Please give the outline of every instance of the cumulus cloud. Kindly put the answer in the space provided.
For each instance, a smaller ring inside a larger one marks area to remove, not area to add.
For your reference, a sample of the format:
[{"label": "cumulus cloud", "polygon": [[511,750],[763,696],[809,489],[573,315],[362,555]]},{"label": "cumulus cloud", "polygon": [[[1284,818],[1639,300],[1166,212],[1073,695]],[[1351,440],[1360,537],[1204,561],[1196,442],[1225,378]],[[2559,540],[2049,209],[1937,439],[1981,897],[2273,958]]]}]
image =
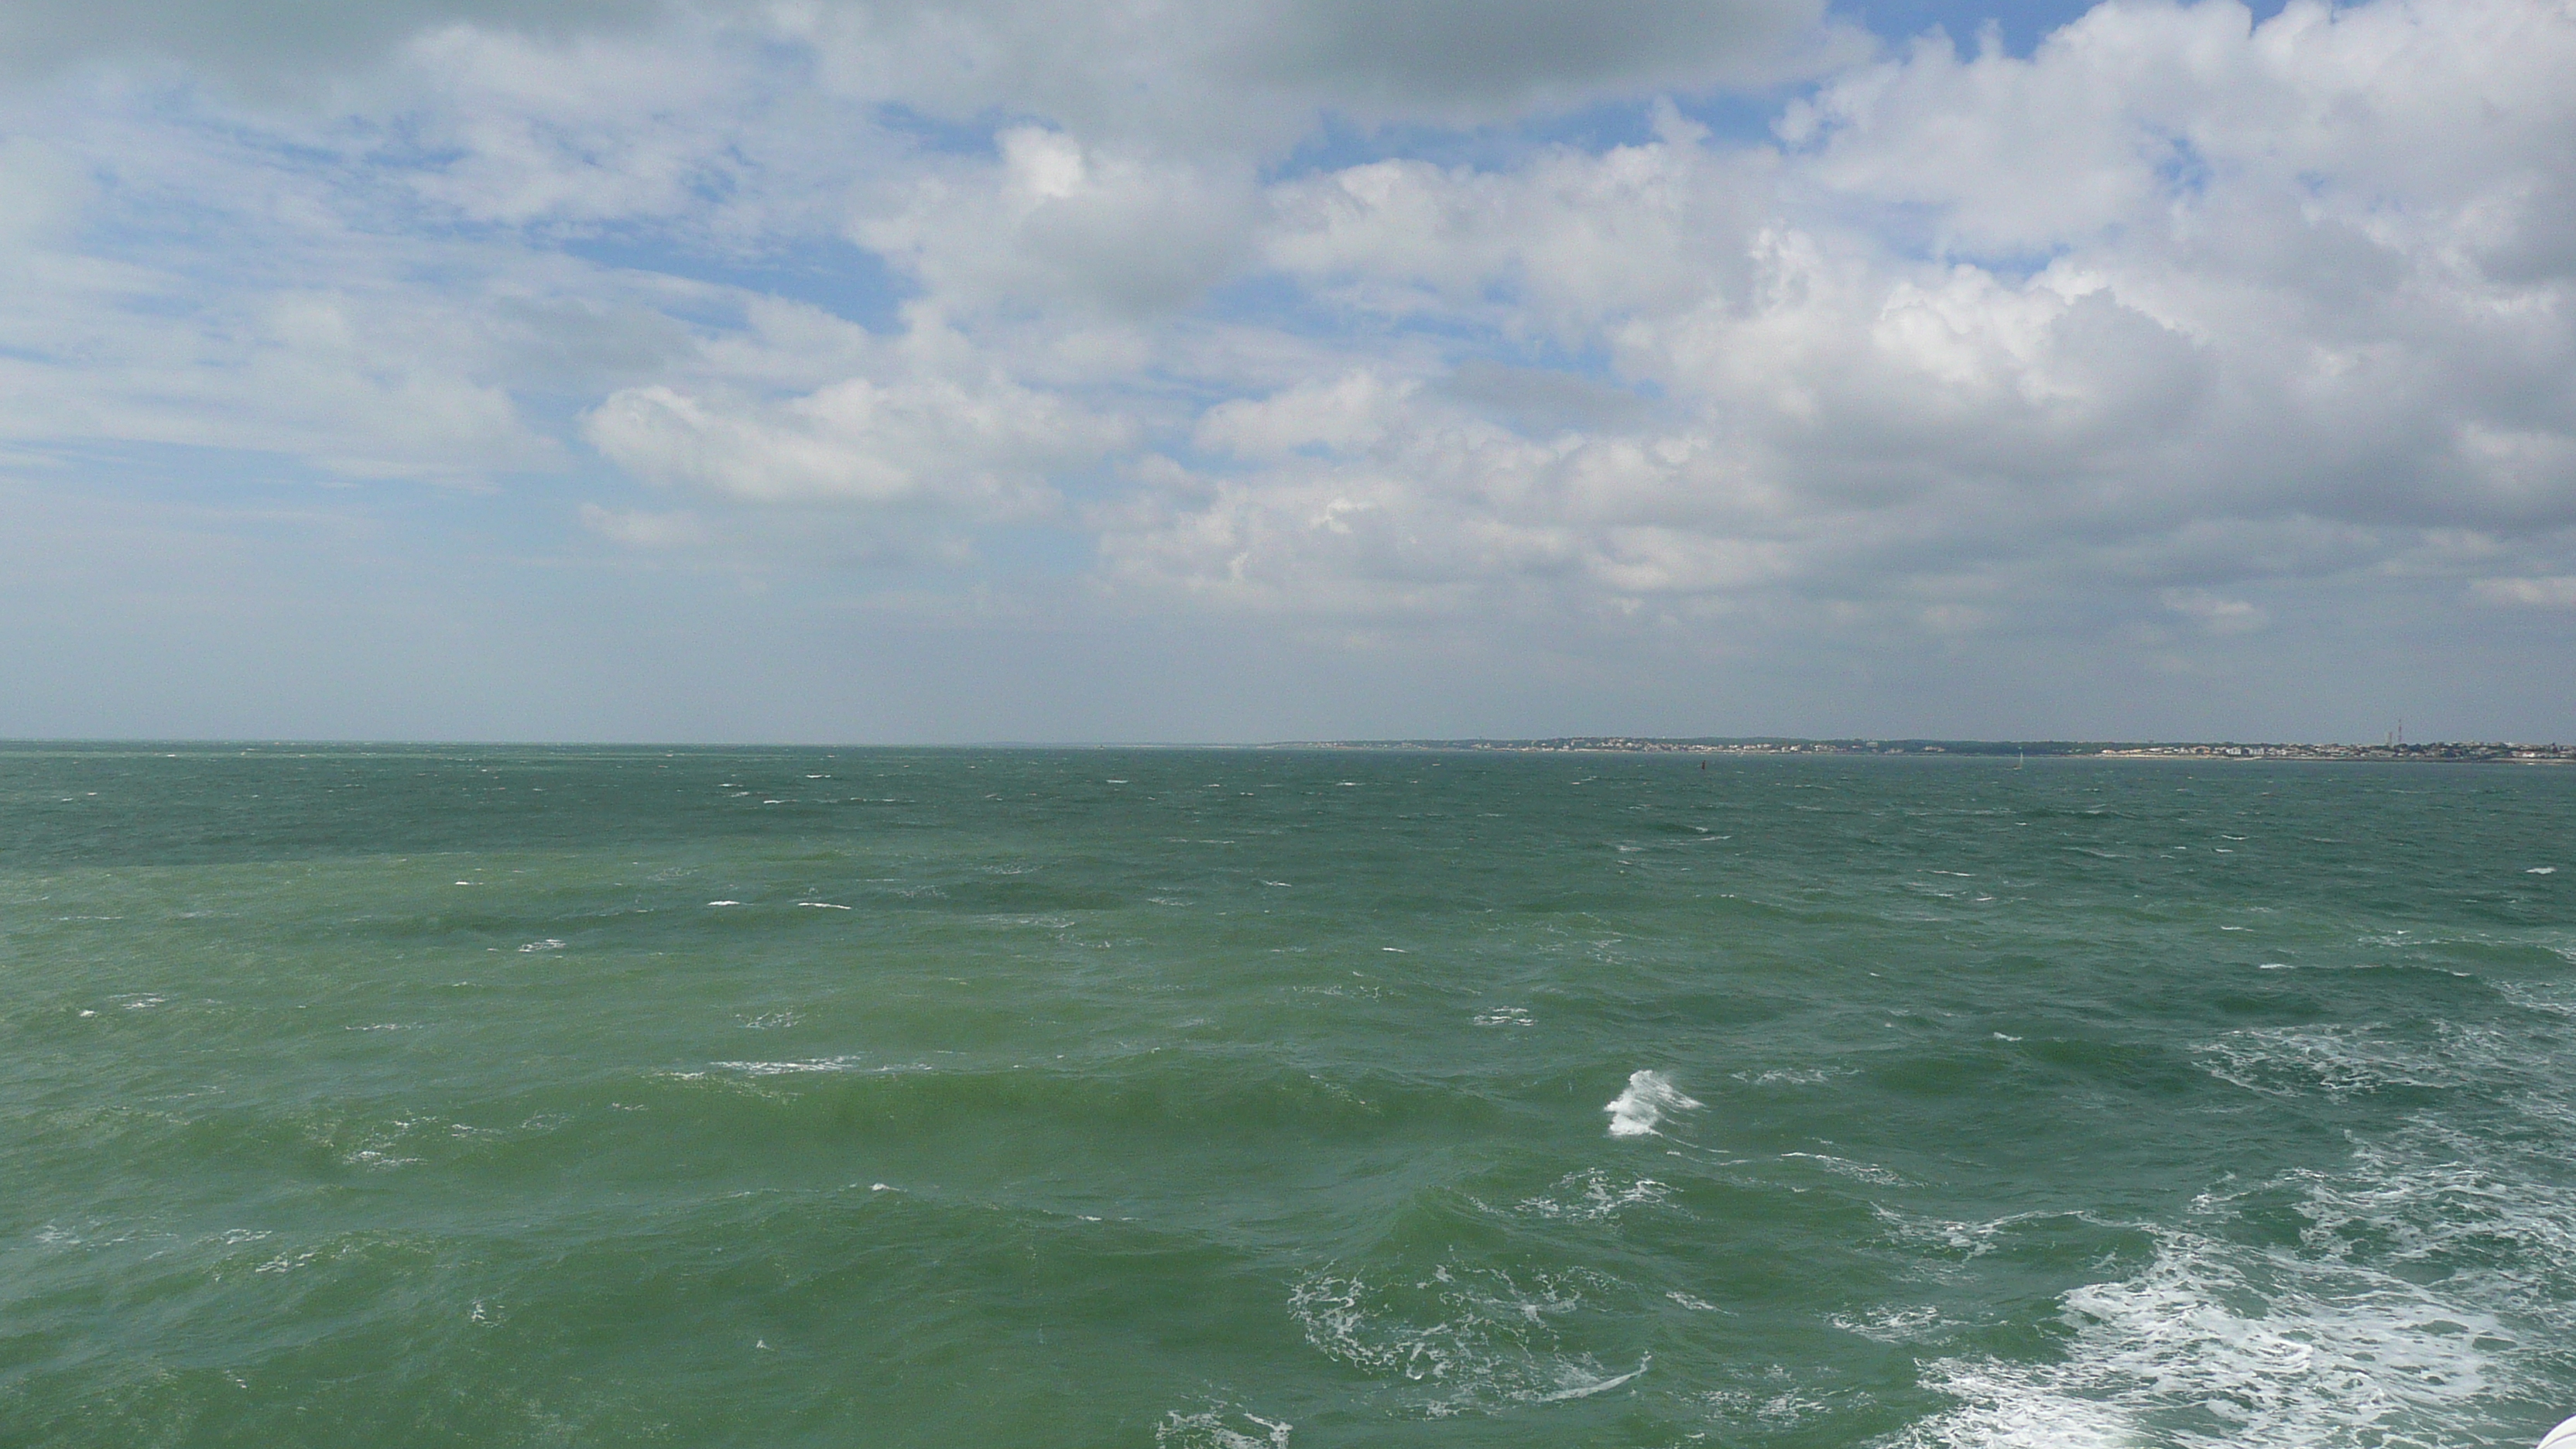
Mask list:
[{"label": "cumulus cloud", "polygon": [[[2043,609],[2094,561],[2090,584],[2222,634],[2259,628],[2264,612],[2212,589],[2229,581],[2424,559],[2423,539],[2443,529],[2559,549],[2576,514],[2567,278],[2489,267],[2483,240],[2564,183],[2576,117],[2553,75],[2576,58],[2576,25],[2561,5],[2420,5],[2385,1],[2341,9],[2296,4],[2258,28],[2239,5],[2105,4],[2024,58],[1959,55],[1938,38],[1834,81],[1782,118],[1782,150],[1733,153],[1669,122],[1658,141],[1594,154],[1550,150],[1502,172],[1382,161],[1283,185],[1270,257],[1359,316],[1542,336],[1557,347],[1608,355],[1619,380],[1655,390],[1676,417],[1655,431],[1604,429],[1545,456],[1498,461],[1492,441],[1439,416],[1436,390],[1391,418],[1340,383],[1220,406],[1201,424],[1201,445],[1263,433],[1357,455],[1331,466],[1303,458],[1251,476],[1129,555],[1206,580],[1259,577],[1263,552],[1325,545],[1312,503],[1339,481],[1361,496],[1444,500],[1450,533],[1538,533],[1564,572],[1612,593],[1775,588],[1849,602],[1979,587],[2001,608]],[[1333,574],[1362,556],[1340,547],[1278,574],[1347,600]],[[2286,559],[2260,542],[2288,527],[2342,541]],[[1267,486],[1281,501],[1269,527],[1246,522]],[[1345,517],[1407,517],[1384,501]]]},{"label": "cumulus cloud", "polygon": [[[538,7],[488,0],[330,10],[237,0],[192,9],[34,2],[0,19],[20,80],[0,97],[0,264],[35,284],[0,292],[0,438],[38,449],[103,438],[271,451],[344,475],[471,479],[586,470],[587,531],[622,548],[758,550],[762,517],[855,520],[852,536],[927,539],[881,555],[970,568],[975,531],[1037,525],[1062,533],[1094,607],[1536,636],[1538,625],[1790,657],[1826,639],[1965,650],[1981,637],[2273,648],[2352,596],[2558,609],[2576,556],[2576,13],[2562,0],[2295,0],[2261,24],[2237,0],[2108,0],[2019,56],[1934,35],[1883,46],[1838,27],[1820,3],[1262,0],[1219,6],[1007,0]],[[262,63],[324,77],[293,104],[249,104],[128,63],[146,51],[247,76]],[[1768,134],[1723,135],[1691,117],[1713,91],[1785,85]],[[1582,107],[1616,142],[1534,139]],[[809,260],[865,254],[871,296]]]},{"label": "cumulus cloud", "polygon": [[1152,159],[1086,145],[1060,129],[1019,125],[997,134],[992,159],[940,166],[920,178],[882,212],[853,218],[851,236],[901,264],[951,307],[1090,308],[1128,316],[1167,312],[1192,301],[1232,270],[1250,241],[1255,197],[1250,167]]},{"label": "cumulus cloud", "polygon": [[1088,411],[1058,395],[1029,388],[995,371],[952,377],[934,369],[955,341],[930,333],[885,359],[890,376],[845,378],[801,395],[766,398],[728,391],[686,391],[661,383],[617,391],[583,419],[583,435],[610,460],[653,484],[697,488],[715,496],[753,504],[830,504],[937,511],[986,521],[1044,515],[1055,503],[1052,479],[1130,444],[1134,432],[1127,420]]},{"label": "cumulus cloud", "polygon": [[1420,385],[1412,380],[1388,382],[1369,370],[1358,370],[1329,383],[1303,383],[1267,398],[1233,400],[1207,410],[1196,429],[1196,441],[1200,447],[1254,458],[1314,448],[1346,453],[1360,451],[1384,439]]}]

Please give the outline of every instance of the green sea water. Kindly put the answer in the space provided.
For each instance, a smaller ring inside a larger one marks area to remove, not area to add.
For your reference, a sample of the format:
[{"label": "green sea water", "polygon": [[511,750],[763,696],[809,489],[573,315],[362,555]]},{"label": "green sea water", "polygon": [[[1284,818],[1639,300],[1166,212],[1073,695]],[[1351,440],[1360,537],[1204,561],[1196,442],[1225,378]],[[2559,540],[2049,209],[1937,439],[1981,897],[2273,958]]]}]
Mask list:
[{"label": "green sea water", "polygon": [[2524,1446],[2576,1407],[2576,771],[2543,768],[1817,759],[1324,752],[11,747],[0,749],[0,1444],[15,1446],[1441,1446]]}]

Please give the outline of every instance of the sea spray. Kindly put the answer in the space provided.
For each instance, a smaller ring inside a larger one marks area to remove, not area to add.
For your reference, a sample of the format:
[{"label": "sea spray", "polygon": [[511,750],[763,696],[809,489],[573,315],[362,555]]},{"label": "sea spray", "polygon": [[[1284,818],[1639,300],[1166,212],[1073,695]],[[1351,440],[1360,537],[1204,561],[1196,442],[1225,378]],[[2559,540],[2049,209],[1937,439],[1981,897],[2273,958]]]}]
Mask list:
[{"label": "sea spray", "polygon": [[1632,1073],[1624,1091],[1602,1109],[1612,1116],[1607,1131],[1614,1137],[1654,1136],[1666,1113],[1697,1109],[1704,1104],[1680,1092],[1663,1073],[1651,1070],[1639,1070]]}]

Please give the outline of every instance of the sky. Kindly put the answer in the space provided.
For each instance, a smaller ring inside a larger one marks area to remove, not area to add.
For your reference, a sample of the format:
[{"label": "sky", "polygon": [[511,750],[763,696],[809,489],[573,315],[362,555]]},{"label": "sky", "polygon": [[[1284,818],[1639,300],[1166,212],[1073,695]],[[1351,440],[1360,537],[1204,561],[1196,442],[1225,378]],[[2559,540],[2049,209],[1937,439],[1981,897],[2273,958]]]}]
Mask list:
[{"label": "sky", "polygon": [[2576,0],[2104,0],[403,0],[15,0],[0,11],[0,736],[900,743],[1265,740],[1602,734],[2177,739],[2576,739]]}]

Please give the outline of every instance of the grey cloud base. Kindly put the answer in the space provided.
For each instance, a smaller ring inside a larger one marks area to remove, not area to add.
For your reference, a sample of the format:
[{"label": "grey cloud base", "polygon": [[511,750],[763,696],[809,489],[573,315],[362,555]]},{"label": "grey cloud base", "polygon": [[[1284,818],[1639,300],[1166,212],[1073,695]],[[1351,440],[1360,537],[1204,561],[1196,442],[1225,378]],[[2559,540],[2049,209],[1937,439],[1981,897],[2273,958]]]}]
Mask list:
[{"label": "grey cloud base", "polygon": [[309,83],[321,72],[363,72],[420,35],[465,27],[564,41],[625,34],[660,21],[713,23],[838,39],[845,46],[889,45],[908,53],[883,70],[910,99],[972,111],[1088,89],[1190,91],[1209,85],[1267,89],[1293,109],[1329,105],[1369,117],[1495,120],[1524,109],[1670,86],[1690,88],[1777,78],[1794,55],[1820,53],[1821,0],[1256,0],[1217,5],[1125,0],[1094,4],[1057,0],[811,0],[779,6],[740,0],[393,0],[363,5],[320,0],[101,0],[25,0],[0,13],[0,65],[25,77],[92,63],[144,58],[193,65],[253,81]]}]

